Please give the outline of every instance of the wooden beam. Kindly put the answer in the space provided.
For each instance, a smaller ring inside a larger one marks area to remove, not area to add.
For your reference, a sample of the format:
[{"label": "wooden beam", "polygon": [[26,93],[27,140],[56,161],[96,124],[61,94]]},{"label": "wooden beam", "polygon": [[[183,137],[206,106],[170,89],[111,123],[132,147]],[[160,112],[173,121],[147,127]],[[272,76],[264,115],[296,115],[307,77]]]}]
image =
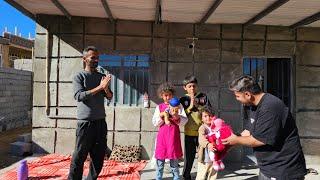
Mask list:
[{"label": "wooden beam", "polygon": [[107,1],[108,0],[101,0],[101,2],[103,6],[107,16],[108,16],[108,20],[109,19],[111,23],[114,23],[114,19],[108,4]]},{"label": "wooden beam", "polygon": [[255,16],[249,20],[245,23],[244,22],[244,26],[248,26],[253,24],[261,19],[272,12],[273,11],[278,8],[290,0],[278,0],[276,1],[261,12],[259,13]]},{"label": "wooden beam", "polygon": [[58,0],[51,0],[51,2],[65,15],[70,21],[72,16],[70,14]]},{"label": "wooden beam", "polygon": [[36,15],[32,13],[28,10],[24,8],[24,7],[13,0],[5,0],[5,2],[6,2],[21,12],[25,15],[32,19],[32,20],[36,21]]},{"label": "wooden beam", "polygon": [[317,13],[316,13],[299,21],[291,25],[290,28],[295,29],[301,26],[310,24],[318,20],[320,20],[320,12],[319,12]]},{"label": "wooden beam", "polygon": [[223,0],[215,0],[214,2],[205,15],[200,21],[199,23],[201,24],[205,23],[208,19],[218,7],[221,3]]},{"label": "wooden beam", "polygon": [[156,4],[155,17],[155,23],[158,24],[160,23],[161,15],[161,0],[157,0]]}]

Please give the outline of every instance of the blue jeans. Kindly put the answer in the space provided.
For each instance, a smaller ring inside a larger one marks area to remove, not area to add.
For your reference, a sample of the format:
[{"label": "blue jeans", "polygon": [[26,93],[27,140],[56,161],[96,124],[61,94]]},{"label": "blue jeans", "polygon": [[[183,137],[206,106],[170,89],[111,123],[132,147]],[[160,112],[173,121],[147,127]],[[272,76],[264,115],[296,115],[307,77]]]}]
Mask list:
[{"label": "blue jeans", "polygon": [[[179,168],[178,161],[177,159],[175,160],[170,160],[170,165],[171,171],[173,175],[173,180],[180,180],[179,173]],[[157,158],[157,165],[156,176],[156,180],[162,180],[164,167],[165,161],[166,160],[158,160]]]}]

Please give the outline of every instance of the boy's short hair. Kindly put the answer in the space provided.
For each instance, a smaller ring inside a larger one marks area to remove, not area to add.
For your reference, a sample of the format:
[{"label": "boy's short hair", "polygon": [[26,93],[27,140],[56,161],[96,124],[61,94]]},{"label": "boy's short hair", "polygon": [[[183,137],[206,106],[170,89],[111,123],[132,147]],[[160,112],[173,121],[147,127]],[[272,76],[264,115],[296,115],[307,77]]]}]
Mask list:
[{"label": "boy's short hair", "polygon": [[94,46],[87,46],[83,51],[83,57],[87,56],[87,54],[90,50],[96,52],[98,52],[98,49]]},{"label": "boy's short hair", "polygon": [[198,82],[195,76],[193,75],[187,75],[183,81],[183,85],[185,86],[190,83],[193,83],[198,84]]},{"label": "boy's short hair", "polygon": [[200,107],[199,112],[200,116],[202,117],[203,112],[204,113],[208,113],[210,115],[214,115],[215,114],[213,108],[209,106],[205,106],[201,108]]},{"label": "boy's short hair", "polygon": [[163,83],[158,87],[157,92],[158,95],[161,99],[161,97],[163,93],[171,93],[173,95],[175,94],[175,90],[172,84],[168,82],[164,82],[166,83]]},{"label": "boy's short hair", "polygon": [[232,81],[229,87],[229,88],[231,91],[240,92],[245,92],[247,91],[253,94],[258,94],[262,92],[262,90],[258,83],[257,83],[253,77],[246,75],[244,75]]}]

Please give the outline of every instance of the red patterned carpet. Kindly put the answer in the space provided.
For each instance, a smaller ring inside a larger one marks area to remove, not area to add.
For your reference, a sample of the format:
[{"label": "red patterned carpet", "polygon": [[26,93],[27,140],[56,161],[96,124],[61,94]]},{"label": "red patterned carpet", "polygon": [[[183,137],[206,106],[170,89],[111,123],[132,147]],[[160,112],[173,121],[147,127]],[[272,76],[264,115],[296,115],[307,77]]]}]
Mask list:
[{"label": "red patterned carpet", "polygon": [[[67,179],[71,159],[71,155],[67,156],[55,154],[49,154],[38,159],[28,162],[29,175],[29,179],[53,179],[58,180]],[[135,163],[125,163],[117,162],[109,160],[105,160],[103,168],[100,174],[98,179],[103,180],[101,179],[116,180],[122,179],[135,180],[140,180],[140,175],[139,171],[143,170],[148,162],[144,161],[140,161]],[[17,176],[16,169],[12,169],[0,176],[0,180],[16,180]],[[89,161],[86,161],[84,165],[84,175],[87,175],[89,170]]]}]

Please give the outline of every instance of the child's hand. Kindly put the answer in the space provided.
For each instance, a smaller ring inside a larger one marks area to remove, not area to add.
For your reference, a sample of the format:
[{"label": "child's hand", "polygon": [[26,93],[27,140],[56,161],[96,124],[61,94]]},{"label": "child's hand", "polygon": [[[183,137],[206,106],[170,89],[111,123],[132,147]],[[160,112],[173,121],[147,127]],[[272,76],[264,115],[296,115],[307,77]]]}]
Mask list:
[{"label": "child's hand", "polygon": [[160,118],[164,118],[166,116],[167,112],[161,112],[160,114]]},{"label": "child's hand", "polygon": [[209,143],[207,146],[210,151],[217,151],[215,147],[212,143]]}]

